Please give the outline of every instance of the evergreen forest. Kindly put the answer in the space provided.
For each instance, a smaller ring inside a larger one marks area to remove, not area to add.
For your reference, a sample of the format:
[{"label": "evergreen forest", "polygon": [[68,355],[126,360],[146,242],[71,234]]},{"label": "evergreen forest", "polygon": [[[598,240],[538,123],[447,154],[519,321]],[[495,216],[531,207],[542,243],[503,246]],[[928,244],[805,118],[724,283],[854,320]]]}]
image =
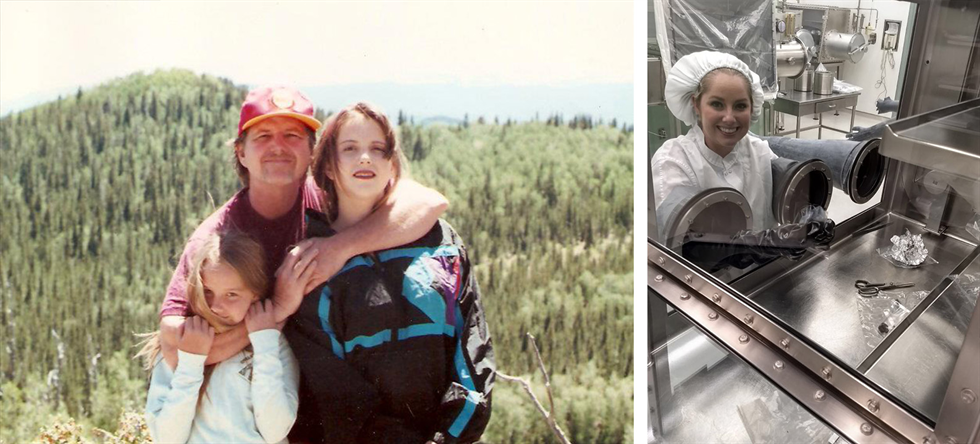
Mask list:
[{"label": "evergreen forest", "polygon": [[[130,75],[0,119],[0,416],[0,443],[39,442],[136,442],[146,439],[139,427],[149,376],[133,358],[138,333],[156,330],[159,307],[183,243],[199,222],[241,188],[226,142],[234,136],[246,88],[230,81],[179,69]],[[536,337],[553,386],[557,421],[573,442],[632,442],[633,393],[632,234],[632,127],[581,116],[566,119],[557,114],[527,122],[504,121],[493,116],[469,118],[458,124],[416,124],[412,117],[388,109],[396,121],[412,178],[445,194],[452,204],[445,217],[465,239],[478,277],[500,371],[531,380],[539,399],[547,399],[526,332]],[[483,441],[494,443],[553,443],[553,436],[522,388],[499,379],[494,389],[493,414]],[[347,104],[321,104],[320,118]]]}]

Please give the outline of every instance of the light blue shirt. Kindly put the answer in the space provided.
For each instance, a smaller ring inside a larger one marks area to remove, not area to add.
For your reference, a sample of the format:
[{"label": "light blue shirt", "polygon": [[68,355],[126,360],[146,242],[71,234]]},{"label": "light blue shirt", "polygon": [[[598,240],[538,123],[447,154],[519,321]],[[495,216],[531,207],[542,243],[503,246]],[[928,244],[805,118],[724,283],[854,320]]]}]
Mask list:
[{"label": "light blue shirt", "polygon": [[296,359],[284,337],[275,328],[249,333],[253,351],[245,350],[216,365],[208,383],[205,398],[198,404],[199,393],[203,378],[205,356],[178,351],[178,364],[175,372],[161,359],[154,368],[146,405],[146,418],[154,443],[287,443],[286,437],[295,420],[298,406],[298,391],[299,372]]}]

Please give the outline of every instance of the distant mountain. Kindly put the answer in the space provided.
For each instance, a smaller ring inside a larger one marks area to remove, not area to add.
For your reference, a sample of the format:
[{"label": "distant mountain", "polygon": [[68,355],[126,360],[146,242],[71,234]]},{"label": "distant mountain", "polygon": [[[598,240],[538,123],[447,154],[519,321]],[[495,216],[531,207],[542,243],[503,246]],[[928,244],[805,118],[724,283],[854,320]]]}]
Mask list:
[{"label": "distant mountain", "polygon": [[598,120],[633,123],[633,88],[631,84],[595,84],[575,86],[467,86],[456,84],[436,84],[406,85],[387,83],[331,86],[309,86],[301,88],[317,105],[327,111],[336,110],[358,101],[368,101],[378,105],[390,114],[395,115],[400,111],[418,120],[444,116],[462,121],[467,115],[472,122],[481,116],[491,121],[496,117],[503,121],[509,118],[516,121],[544,120],[551,114],[561,114],[566,120],[578,115],[588,115]]},{"label": "distant mountain", "polygon": [[423,126],[436,125],[442,124],[445,125],[457,125],[462,124],[463,120],[445,116],[436,116],[423,119],[417,122],[418,124]]},{"label": "distant mountain", "polygon": [[[326,111],[334,111],[357,101],[373,102],[392,115],[397,115],[400,110],[418,122],[425,121],[441,122],[445,119],[453,120],[453,125],[461,122],[468,116],[471,121],[481,116],[492,122],[495,116],[504,122],[509,118],[515,121],[545,120],[550,114],[562,115],[566,120],[578,115],[588,115],[598,120],[633,123],[633,89],[631,84],[598,84],[556,87],[552,86],[466,86],[458,84],[434,84],[406,85],[389,83],[324,86],[305,86],[299,87],[319,107]],[[0,116],[19,111],[75,93],[79,87],[73,87],[37,93],[0,103]],[[82,90],[91,89],[83,85]]]}]

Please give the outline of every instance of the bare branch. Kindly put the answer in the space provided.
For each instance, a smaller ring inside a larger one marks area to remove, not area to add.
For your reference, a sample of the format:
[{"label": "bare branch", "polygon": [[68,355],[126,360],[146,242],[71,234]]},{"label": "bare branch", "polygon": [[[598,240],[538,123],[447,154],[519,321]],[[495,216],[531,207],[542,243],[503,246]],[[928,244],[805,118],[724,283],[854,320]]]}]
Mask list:
[{"label": "bare branch", "polygon": [[533,392],[529,383],[525,380],[523,378],[507,375],[496,370],[497,377],[504,381],[513,382],[521,384],[532,400],[536,407],[545,419],[560,442],[564,444],[571,444],[570,442],[561,429],[554,420],[551,414],[548,413]]},{"label": "bare branch", "polygon": [[546,370],[542,359],[534,336],[528,332],[527,335],[532,345],[537,358],[540,370],[543,375],[545,386],[549,401],[551,415],[552,417],[557,415],[557,413],[554,405],[553,394],[548,373]]}]

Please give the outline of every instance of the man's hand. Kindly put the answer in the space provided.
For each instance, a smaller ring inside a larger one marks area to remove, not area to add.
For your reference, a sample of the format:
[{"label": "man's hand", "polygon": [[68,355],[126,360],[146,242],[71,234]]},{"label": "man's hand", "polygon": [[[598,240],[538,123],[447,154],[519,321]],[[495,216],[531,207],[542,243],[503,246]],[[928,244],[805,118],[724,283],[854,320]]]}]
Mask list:
[{"label": "man's hand", "polygon": [[305,249],[298,246],[291,249],[277,273],[273,301],[275,308],[275,322],[282,322],[297,311],[302,301],[303,296],[308,292],[306,289],[317,267],[317,262],[316,258],[319,252],[316,248]]},{"label": "man's hand", "polygon": [[187,353],[202,355],[207,355],[213,342],[215,334],[213,327],[204,319],[199,316],[195,316],[185,321],[178,340],[178,349]]},{"label": "man's hand", "polygon": [[253,303],[246,315],[245,321],[248,332],[251,333],[258,331],[277,328],[276,322],[274,318],[274,306],[272,300],[266,300]]},{"label": "man's hand", "polygon": [[[293,251],[300,256],[297,262],[308,260],[312,261],[313,269],[308,281],[304,283],[303,294],[307,294],[331,278],[341,270],[344,265],[354,254],[345,253],[342,249],[348,245],[338,241],[338,237],[334,237],[306,239],[298,243]],[[280,268],[281,272],[285,264]]]}]

